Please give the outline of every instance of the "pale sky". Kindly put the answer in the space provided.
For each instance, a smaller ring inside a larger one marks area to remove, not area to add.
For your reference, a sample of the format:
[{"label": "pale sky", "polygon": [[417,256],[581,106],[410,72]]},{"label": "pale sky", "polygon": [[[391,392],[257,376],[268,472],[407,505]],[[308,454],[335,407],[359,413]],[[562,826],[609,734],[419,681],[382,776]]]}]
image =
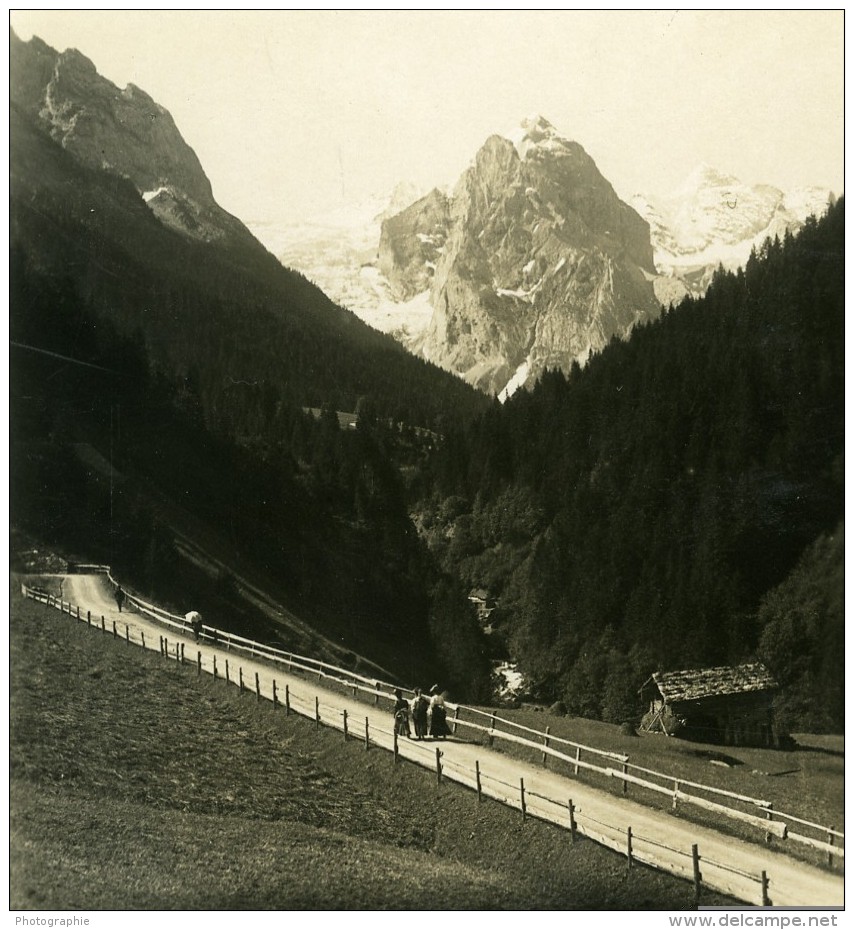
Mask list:
[{"label": "pale sky", "polygon": [[170,111],[181,133],[199,157],[221,205],[247,222],[295,219],[390,190],[400,181],[413,181],[424,188],[454,182],[490,133],[506,133],[526,116],[541,112],[562,134],[582,144],[621,196],[671,191],[702,161],[746,181],[770,183],[782,188],[816,184],[842,193],[844,160],[844,15],[842,11],[468,12],[425,12],[10,11],[11,26],[24,41],[36,34],[59,51],[74,46],[92,60],[100,73],[121,87],[132,81]]}]

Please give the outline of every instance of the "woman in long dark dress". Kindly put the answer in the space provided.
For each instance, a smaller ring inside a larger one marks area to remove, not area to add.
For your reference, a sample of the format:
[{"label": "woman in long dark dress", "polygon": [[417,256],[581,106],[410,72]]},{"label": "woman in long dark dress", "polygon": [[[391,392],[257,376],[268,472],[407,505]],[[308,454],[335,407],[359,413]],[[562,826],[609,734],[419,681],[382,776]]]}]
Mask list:
[{"label": "woman in long dark dress", "polygon": [[431,689],[430,710],[430,735],[435,738],[440,738],[444,739],[449,733],[446,721],[446,709],[443,695],[439,690],[437,684]]},{"label": "woman in long dark dress", "polygon": [[422,693],[420,688],[416,688],[411,706],[411,710],[415,733],[417,739],[422,739],[427,735],[428,729],[428,717],[429,701]]}]

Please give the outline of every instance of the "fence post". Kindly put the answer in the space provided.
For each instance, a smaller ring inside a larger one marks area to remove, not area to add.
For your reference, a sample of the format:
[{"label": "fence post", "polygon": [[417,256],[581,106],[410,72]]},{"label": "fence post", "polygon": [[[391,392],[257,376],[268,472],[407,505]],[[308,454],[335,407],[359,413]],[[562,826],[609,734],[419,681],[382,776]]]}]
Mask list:
[{"label": "fence post", "polygon": [[770,907],[772,903],[768,894],[769,881],[766,870],[762,870],[761,875],[762,905],[764,907]]},{"label": "fence post", "polygon": [[[622,784],[622,791],[623,795],[627,795],[628,789],[628,783],[626,779],[623,779]],[[622,773],[625,775],[627,772],[627,763],[623,761],[622,766]]]},{"label": "fence post", "polygon": [[437,782],[437,786],[441,785],[442,773],[442,769],[441,760],[442,752],[436,747],[436,762]]},{"label": "fence post", "polygon": [[87,625],[91,626],[91,610],[87,610]]},{"label": "fence post", "polygon": [[180,661],[182,665],[185,663],[185,644],[181,643],[180,647],[181,657]]},{"label": "fence post", "polygon": [[493,712],[490,717],[490,732],[488,740],[488,743],[491,748],[494,744],[494,737],[493,732],[495,728],[496,714]]},{"label": "fence post", "polygon": [[319,696],[315,695],[315,717],[316,729],[319,729],[320,725],[319,700]]},{"label": "fence post", "polygon": [[672,810],[676,811],[677,805],[678,794],[679,788],[679,781],[674,779],[674,785],[672,803]]},{"label": "fence post", "polygon": [[457,722],[459,718],[459,706],[458,704],[454,711],[454,715],[452,725],[452,735],[456,736],[457,726]]},{"label": "fence post", "polygon": [[144,631],[141,631],[141,644],[143,649],[145,649],[145,642]]},{"label": "fence post", "polygon": [[520,797],[522,818],[524,822],[526,819],[526,806],[525,795],[524,778],[520,778]]},{"label": "fence post", "polygon": [[213,673],[213,677],[216,681],[217,677],[217,667],[216,654],[212,655]]},{"label": "fence post", "polygon": [[159,637],[159,651],[162,656],[163,653],[163,638],[161,634]]},{"label": "fence post", "polygon": [[230,683],[230,676],[229,661],[227,658],[225,661],[225,678],[227,683]]},{"label": "fence post", "polygon": [[175,645],[176,651],[176,661],[179,665],[181,661],[180,645],[177,641]]},{"label": "fence post", "polygon": [[242,667],[243,666],[239,666],[239,688],[241,694],[244,690],[244,685]]},{"label": "fence post", "polygon": [[[834,825],[830,825],[828,829],[827,840],[829,845],[832,846],[834,845],[834,835],[832,831],[836,829]],[[833,863],[833,853],[830,851],[828,851],[827,856],[827,861],[828,867],[832,867]]]},{"label": "fence post", "polygon": [[79,604],[76,608],[76,619],[79,620],[80,620],[80,609]]},{"label": "fence post", "polygon": [[397,765],[399,755],[398,736],[396,724],[393,730],[393,762]]},{"label": "fence post", "polygon": [[369,735],[369,719],[366,715],[365,720],[365,747],[366,753],[369,749],[369,744],[370,740]]},{"label": "fence post", "polygon": [[570,798],[568,802],[569,818],[571,842],[574,843],[576,838],[576,830],[577,826],[574,815],[575,811],[573,800]]},{"label": "fence post", "polygon": [[379,695],[380,683],[376,682],[375,686],[374,705],[377,706],[379,702]]},{"label": "fence post", "polygon": [[127,644],[130,644],[129,627],[128,623],[127,625],[126,623],[126,640]]},{"label": "fence post", "polygon": [[580,746],[576,746],[576,755],[575,757],[576,761],[574,765],[574,774],[578,776],[579,768],[578,761],[580,760],[581,750]]},{"label": "fence post", "polygon": [[260,690],[260,683],[259,674],[257,671],[255,674],[256,696],[256,702],[260,702],[261,697]]},{"label": "fence post", "polygon": [[197,675],[201,675],[202,665],[202,655],[201,651],[197,651]]},{"label": "fence post", "polygon": [[[168,658],[168,639],[164,635],[162,644],[163,646],[163,655]],[[115,620],[114,622],[114,630],[115,628]]]},{"label": "fence post", "polygon": [[700,869],[700,858],[697,844],[692,844],[693,875],[695,904],[699,904],[702,875]]},{"label": "fence post", "polygon": [[[769,804],[766,809],[766,819],[772,820],[773,804]],[[770,832],[766,832],[765,837],[765,841],[767,845],[771,845],[772,841],[772,835]]]},{"label": "fence post", "polygon": [[[544,740],[544,747],[548,748],[550,743],[550,728],[548,725],[546,728]],[[547,761],[548,755],[545,751],[542,754],[542,765],[547,768]]]},{"label": "fence post", "polygon": [[346,707],[343,711],[343,735],[345,743],[348,739],[348,719]]},{"label": "fence post", "polygon": [[277,691],[277,683],[274,678],[272,683],[273,707],[274,711],[277,706],[278,702]]},{"label": "fence post", "polygon": [[478,804],[480,804],[482,800],[482,795],[481,776],[479,762],[480,761],[476,760],[475,765],[476,787]]},{"label": "fence post", "polygon": [[633,862],[632,839],[632,830],[631,826],[627,826],[627,870],[631,870]]},{"label": "fence post", "polygon": [[290,716],[290,705],[289,686],[286,682],[285,691],[285,708],[286,716]]},{"label": "fence post", "polygon": [[103,615],[101,617],[101,631],[104,632],[106,631],[105,626],[105,619]]}]

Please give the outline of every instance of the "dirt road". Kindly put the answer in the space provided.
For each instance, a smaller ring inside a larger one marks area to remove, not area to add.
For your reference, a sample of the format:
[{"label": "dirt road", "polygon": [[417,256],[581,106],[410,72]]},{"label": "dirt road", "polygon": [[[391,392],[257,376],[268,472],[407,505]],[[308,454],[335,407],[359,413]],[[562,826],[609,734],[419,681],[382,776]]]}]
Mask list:
[{"label": "dirt road", "polygon": [[[573,801],[580,832],[625,851],[627,827],[631,827],[635,857],[691,879],[693,874],[692,845],[697,844],[703,883],[753,905],[762,903],[760,876],[764,870],[769,880],[768,893],[773,906],[843,906],[844,882],[842,876],[796,861],[775,850],[729,837],[652,809],[630,799],[616,797],[586,785],[582,779],[569,778],[491,750],[477,742],[467,742],[462,727],[457,737],[439,741],[399,740],[399,752],[403,758],[435,770],[438,747],[445,776],[474,787],[477,762],[484,793],[519,806],[520,779],[524,779],[527,809],[530,814],[567,827],[569,798]],[[118,612],[108,581],[102,575],[69,575],[63,581],[64,598],[97,616],[104,615],[110,628],[115,618],[123,636],[126,623],[136,642],[143,631],[148,648],[158,649],[159,636],[167,634],[171,648],[183,642],[187,660],[195,660],[201,651],[203,669],[212,673],[214,658],[221,677],[229,660],[231,681],[235,681],[241,669],[246,686],[254,691],[257,673],[261,695],[272,700],[274,678],[279,701],[283,701],[286,684],[292,709],[313,718],[318,705],[322,722],[342,730],[345,710],[354,737],[364,736],[366,720],[373,742],[390,749],[392,718],[389,707],[374,707],[323,687],[321,683],[205,642],[196,645],[191,636],[176,634],[137,612]]]}]

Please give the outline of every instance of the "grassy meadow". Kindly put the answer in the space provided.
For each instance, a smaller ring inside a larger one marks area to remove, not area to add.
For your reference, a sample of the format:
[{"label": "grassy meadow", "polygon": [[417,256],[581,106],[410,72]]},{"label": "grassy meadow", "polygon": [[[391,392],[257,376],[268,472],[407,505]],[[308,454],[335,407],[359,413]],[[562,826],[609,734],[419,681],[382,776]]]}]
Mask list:
[{"label": "grassy meadow", "polygon": [[[592,747],[628,755],[630,764],[678,778],[772,803],[774,809],[824,826],[844,830],[844,736],[793,734],[797,745],[792,751],[706,744],[668,737],[657,733],[622,734],[619,726],[577,717],[559,717],[528,707],[519,709],[503,708],[496,711],[499,717],[543,732],[548,725],[551,735]],[[762,842],[765,836],[755,829],[688,804],[679,806],[674,815],[713,827],[748,840]],[[629,796],[659,809],[670,810],[671,798],[630,785]],[[826,855],[789,841],[786,852],[815,864],[825,863]],[[584,780],[614,794],[621,794],[621,781],[587,772]],[[541,753],[496,740],[495,748],[532,760],[540,760]],[[826,834],[794,824],[792,829],[824,841]],[[759,810],[752,805],[720,798],[721,803],[731,803],[739,809],[755,813]],[[549,765],[556,770],[571,773],[571,764],[550,759]],[[663,781],[635,772],[657,784]],[[596,756],[585,756],[596,763]]]},{"label": "grassy meadow", "polygon": [[[209,677],[93,630],[41,605],[26,601],[13,589],[10,620],[10,908],[15,909],[101,909],[626,910],[686,909],[694,906],[691,884],[638,865],[628,873],[624,859],[581,837],[572,845],[565,830],[528,819],[489,800],[478,806],[473,793],[447,782],[439,788],[430,772],[404,763],[394,767],[391,755],[314,726]],[[723,896],[706,893],[704,903],[730,904]]]}]

